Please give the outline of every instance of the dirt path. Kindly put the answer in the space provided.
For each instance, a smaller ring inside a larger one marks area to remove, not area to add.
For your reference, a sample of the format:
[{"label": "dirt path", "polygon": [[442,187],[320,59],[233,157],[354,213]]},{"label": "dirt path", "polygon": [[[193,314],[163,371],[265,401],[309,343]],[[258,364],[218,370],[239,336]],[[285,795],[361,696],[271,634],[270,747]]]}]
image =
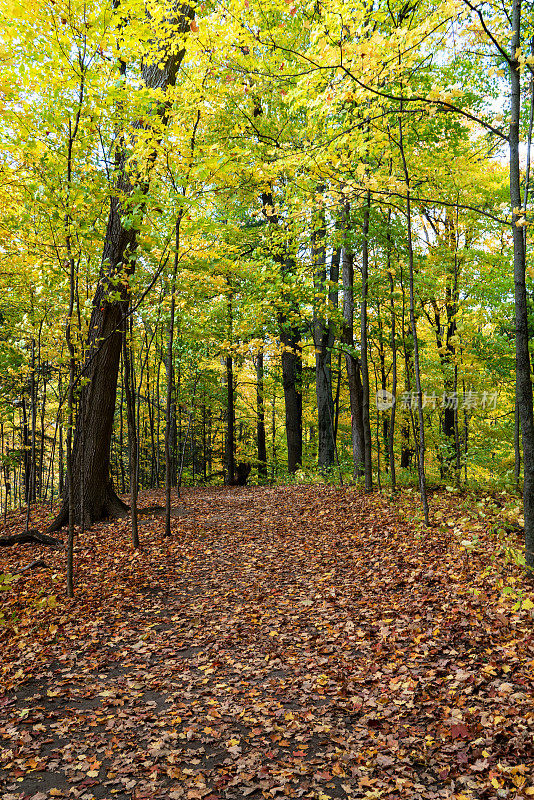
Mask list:
[{"label": "dirt path", "polygon": [[[77,597],[69,603],[60,599],[63,553],[38,550],[52,568],[45,573],[26,573],[16,582],[20,614],[2,640],[7,692],[0,698],[1,800],[64,798],[224,800],[295,797],[327,798],[520,798],[533,796],[534,732],[534,644],[531,619],[525,614],[503,613],[490,586],[443,535],[435,531],[420,538],[382,502],[351,491],[304,487],[281,489],[194,490],[186,494],[181,515],[173,519],[173,538],[165,540],[161,516],[145,514],[139,528],[144,551],[134,557],[128,544],[128,521],[92,528],[77,552]],[[12,563],[36,558],[36,547],[24,546],[11,554]],[[44,603],[25,618],[23,608],[44,587]],[[153,493],[141,499],[147,507],[162,500]],[[59,602],[50,607],[45,599],[54,588]]]}]

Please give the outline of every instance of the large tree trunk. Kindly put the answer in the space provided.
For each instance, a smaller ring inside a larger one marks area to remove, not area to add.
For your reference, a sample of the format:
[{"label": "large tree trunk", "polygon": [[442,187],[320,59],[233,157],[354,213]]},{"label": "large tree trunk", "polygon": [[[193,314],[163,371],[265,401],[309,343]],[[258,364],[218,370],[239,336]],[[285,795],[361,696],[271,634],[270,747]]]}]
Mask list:
[{"label": "large tree trunk", "polygon": [[[117,496],[113,488],[110,473],[110,450],[122,337],[121,327],[128,302],[108,303],[105,298],[104,284],[102,282],[97,289],[91,323],[91,334],[89,353],[95,353],[93,360],[90,355],[83,373],[88,382],[81,392],[79,411],[76,421],[72,459],[72,491],[71,498],[75,522],[81,525],[83,505],[83,522],[86,527],[95,521],[110,516],[117,516],[126,512],[127,507]],[[51,531],[59,529],[68,522],[69,498],[66,494],[60,512],[50,527]],[[97,306],[99,300],[102,306]]]},{"label": "large tree trunk", "polygon": [[[288,456],[288,473],[295,473],[302,463],[302,372],[301,331],[299,325],[294,321],[299,313],[287,290],[285,300],[290,309],[289,315],[285,311],[277,313],[282,351],[281,359],[285,406],[286,433]],[[280,265],[283,278],[295,270],[295,260],[287,250],[287,243],[275,247],[273,251],[273,259]],[[262,197],[262,208],[264,216],[270,225],[278,225],[279,217],[274,211],[274,200],[271,192],[263,192]]]},{"label": "large tree trunk", "polygon": [[[128,199],[135,190],[145,195],[148,190],[148,180],[142,185],[134,184],[127,167],[129,154],[126,142],[121,142],[116,157],[117,180],[115,193],[111,200],[107,229],[103,247],[101,277],[94,297],[87,344],[85,364],[82,371],[84,384],[80,394],[79,412],[76,420],[72,458],[72,490],[70,499],[75,521],[87,525],[100,519],[124,514],[127,508],[115,493],[110,476],[110,451],[121,348],[123,320],[128,308],[128,280],[120,280],[121,275],[129,276],[134,270],[137,245],[137,229],[126,222],[125,218],[131,211]],[[143,80],[148,89],[160,89],[164,92],[175,84],[177,75],[185,50],[172,51],[173,41],[159,42],[160,51],[149,65],[143,65]],[[187,31],[195,13],[189,5],[177,4],[174,22],[181,34]],[[58,515],[50,527],[51,531],[59,529],[68,522],[69,498],[67,494]],[[152,112],[165,124],[168,119],[169,104],[161,103]],[[148,160],[156,158],[153,152]],[[132,137],[136,127],[132,124]]]}]

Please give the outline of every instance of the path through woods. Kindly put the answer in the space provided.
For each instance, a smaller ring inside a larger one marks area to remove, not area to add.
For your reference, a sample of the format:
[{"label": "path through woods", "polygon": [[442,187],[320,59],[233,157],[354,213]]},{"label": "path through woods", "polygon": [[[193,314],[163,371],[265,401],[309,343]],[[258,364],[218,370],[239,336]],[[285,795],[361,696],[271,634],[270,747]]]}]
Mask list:
[{"label": "path through woods", "polygon": [[[326,487],[189,489],[172,520],[173,538],[163,538],[164,518],[148,512],[140,517],[141,552],[132,556],[128,519],[90,529],[76,553],[77,595],[72,602],[62,599],[64,552],[24,544],[1,554],[3,570],[42,557],[52,569],[21,573],[14,590],[3,593],[8,621],[0,629],[4,694],[0,695],[1,793],[3,800],[66,798],[230,800],[295,797],[326,798],[520,798],[533,796],[534,646],[532,611],[513,611],[482,575],[483,555],[467,556],[450,530],[435,528],[421,535],[380,497]],[[140,505],[161,504],[161,494],[143,493]]]}]

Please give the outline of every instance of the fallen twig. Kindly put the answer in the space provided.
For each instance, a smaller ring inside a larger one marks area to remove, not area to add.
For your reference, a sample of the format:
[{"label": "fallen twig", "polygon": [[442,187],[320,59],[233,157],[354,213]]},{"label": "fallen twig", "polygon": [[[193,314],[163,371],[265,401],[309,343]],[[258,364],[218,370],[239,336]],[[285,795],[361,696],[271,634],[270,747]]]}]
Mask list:
[{"label": "fallen twig", "polygon": [[25,566],[17,570],[11,571],[11,574],[16,575],[14,574],[19,574],[26,571],[41,568],[48,568],[47,563],[42,559],[38,559],[31,562]]}]

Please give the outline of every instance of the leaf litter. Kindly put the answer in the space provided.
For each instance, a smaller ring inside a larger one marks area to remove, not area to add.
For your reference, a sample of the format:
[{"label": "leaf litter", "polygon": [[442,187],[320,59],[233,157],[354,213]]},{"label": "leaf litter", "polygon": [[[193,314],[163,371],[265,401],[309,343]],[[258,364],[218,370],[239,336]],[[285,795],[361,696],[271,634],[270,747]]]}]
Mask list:
[{"label": "leaf litter", "polygon": [[[76,544],[76,598],[63,599],[64,552],[40,550],[49,568],[21,573],[2,594],[4,622],[0,629],[3,693],[0,697],[0,782],[2,800],[46,800],[53,797],[112,800],[227,800],[285,798],[488,799],[534,797],[534,640],[530,600],[515,611],[484,572],[490,546],[490,527],[486,519],[476,533],[489,546],[467,553],[445,523],[423,531],[410,518],[410,505],[394,507],[381,495],[366,496],[354,488],[302,487],[187,490],[172,521],[172,536],[165,539],[163,518],[156,512],[140,516],[141,552],[131,553],[129,520],[93,526]],[[2,554],[7,573],[34,559],[36,546],[24,545]],[[162,493],[144,492],[140,504],[149,510],[162,503]],[[446,519],[459,514],[453,498],[444,498],[439,511]]]}]

